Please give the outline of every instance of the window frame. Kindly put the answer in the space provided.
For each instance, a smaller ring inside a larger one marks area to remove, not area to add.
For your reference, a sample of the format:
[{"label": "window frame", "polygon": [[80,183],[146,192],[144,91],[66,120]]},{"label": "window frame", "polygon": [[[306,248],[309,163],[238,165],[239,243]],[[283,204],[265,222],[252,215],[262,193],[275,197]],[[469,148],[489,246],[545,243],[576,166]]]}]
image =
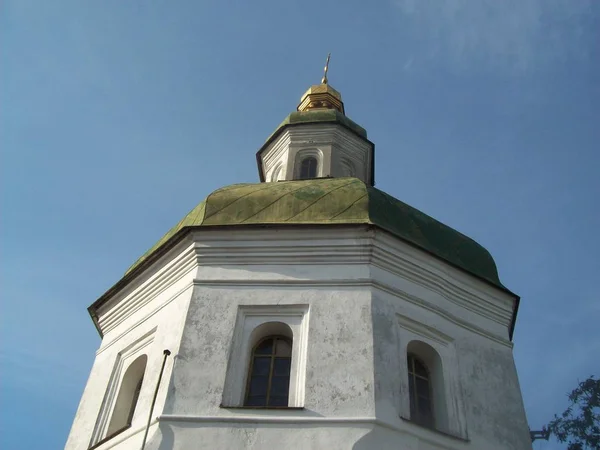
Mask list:
[{"label": "window frame", "polygon": [[[128,364],[126,369],[123,371],[109,417],[106,434],[111,435],[117,431],[131,426],[135,415],[139,400],[139,395],[141,391],[148,364],[148,356],[145,352],[137,355],[135,359]],[[116,429],[114,425],[120,425]]]},{"label": "window frame", "polygon": [[[116,354],[116,359],[114,365],[96,421],[92,434],[88,448],[93,449],[106,442],[131,427],[135,416],[135,411],[128,424],[120,428],[109,433],[110,424],[114,411],[123,380],[128,368],[142,355],[146,355],[147,358],[142,379],[146,377],[151,369],[150,354],[151,354],[150,347],[154,340],[156,329],[156,326],[149,331],[136,339]],[[141,395],[136,402],[136,411],[140,406],[140,399],[144,399]]]},{"label": "window frame", "polygon": [[[432,383],[431,371],[427,364],[416,354],[412,352],[407,352],[407,362],[409,382],[409,394],[410,416],[411,420],[423,426],[435,429],[436,423],[433,388]],[[429,412],[427,417],[420,411],[419,402],[419,398],[423,398],[418,389],[417,382],[417,378],[427,381],[427,397]],[[418,374],[415,367],[415,363],[420,364],[426,373],[426,377]],[[410,389],[412,383],[413,389]]]},{"label": "window frame", "polygon": [[[300,180],[304,180],[317,178],[319,163],[318,159],[312,155],[308,155],[300,160],[300,164],[298,178]],[[309,164],[306,170],[308,172],[305,177],[303,173],[305,169],[305,165],[308,161]]]},{"label": "window frame", "polygon": [[292,331],[288,334],[292,342],[292,351],[288,403],[287,407],[270,407],[266,409],[300,409],[304,407],[309,313],[309,306],[301,304],[289,305],[239,305],[235,329],[233,334],[222,397],[221,408],[236,408],[253,409],[253,406],[244,406],[246,389],[249,374],[248,370],[253,347],[260,339],[269,335],[287,333],[273,332],[267,332],[263,335],[257,335],[261,327],[271,324],[278,323],[286,325]]},{"label": "window frame", "polygon": [[323,152],[320,148],[311,147],[309,148],[304,148],[297,150],[293,157],[292,178],[293,180],[312,179],[310,178],[301,178],[301,174],[302,162],[309,158],[313,158],[316,160],[315,175],[313,178],[319,178],[323,176],[323,171],[324,157]]},{"label": "window frame", "polygon": [[[283,335],[268,335],[258,340],[252,349],[248,366],[246,386],[244,400],[244,407],[259,408],[288,408],[289,406],[291,370],[291,366],[293,351],[293,340]],[[266,396],[266,405],[249,405],[248,402],[250,395],[250,388],[252,380],[254,364],[257,357],[269,357],[270,359]],[[290,371],[287,376],[288,393],[287,394],[287,405],[270,405],[269,402],[271,395],[272,382],[274,374],[275,360],[278,358],[285,358],[290,360]],[[277,342],[279,340],[286,342],[290,347],[290,356],[288,357],[277,356],[276,352]],[[259,347],[268,340],[273,340],[273,348],[270,355],[265,355],[255,353]]]}]

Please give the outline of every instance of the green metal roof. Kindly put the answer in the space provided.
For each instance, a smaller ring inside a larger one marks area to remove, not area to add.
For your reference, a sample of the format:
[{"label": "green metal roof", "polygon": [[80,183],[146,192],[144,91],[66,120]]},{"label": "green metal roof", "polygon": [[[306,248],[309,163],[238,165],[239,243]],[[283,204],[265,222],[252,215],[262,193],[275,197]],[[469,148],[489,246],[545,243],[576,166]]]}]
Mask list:
[{"label": "green metal roof", "polygon": [[489,252],[470,238],[385,193],[354,178],[326,178],[319,179],[253,184],[235,184],[216,190],[197,206],[128,269],[128,273],[137,267],[155,251],[185,227],[196,227],[226,225],[272,224],[320,225],[327,224],[372,224],[462,269],[505,289],[499,280],[495,263]]},{"label": "green metal roof", "polygon": [[340,112],[334,109],[328,109],[322,110],[299,111],[293,112],[287,116],[284,120],[268,138],[267,142],[271,140],[274,136],[278,134],[281,129],[288,125],[291,125],[305,123],[324,123],[331,122],[340,124],[353,131],[358,135],[364,138],[367,138],[367,133],[365,129]]}]

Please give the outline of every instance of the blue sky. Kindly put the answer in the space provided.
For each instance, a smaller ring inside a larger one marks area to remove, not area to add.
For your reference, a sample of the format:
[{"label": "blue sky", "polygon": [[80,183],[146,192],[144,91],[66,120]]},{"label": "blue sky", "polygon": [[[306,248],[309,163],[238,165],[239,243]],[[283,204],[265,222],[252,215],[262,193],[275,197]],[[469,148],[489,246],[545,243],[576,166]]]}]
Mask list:
[{"label": "blue sky", "polygon": [[[600,3],[593,0],[442,0],[204,2],[152,0],[53,1],[5,0],[0,6],[0,246],[1,256],[0,355],[0,447],[14,449],[62,449],[100,340],[85,308],[121,277],[128,266],[209,192],[230,183],[258,181],[254,155],[264,140],[295,106],[304,90],[320,80],[326,53],[332,52],[330,83],[342,92],[348,116],[366,128],[376,145],[376,186],[479,241],[494,254],[503,283],[523,298],[516,328],[514,352],[530,426],[536,430],[566,406],[566,394],[581,379],[600,372],[600,303],[596,284],[599,271],[600,121]],[[536,441],[535,449],[554,450],[564,446]]]}]

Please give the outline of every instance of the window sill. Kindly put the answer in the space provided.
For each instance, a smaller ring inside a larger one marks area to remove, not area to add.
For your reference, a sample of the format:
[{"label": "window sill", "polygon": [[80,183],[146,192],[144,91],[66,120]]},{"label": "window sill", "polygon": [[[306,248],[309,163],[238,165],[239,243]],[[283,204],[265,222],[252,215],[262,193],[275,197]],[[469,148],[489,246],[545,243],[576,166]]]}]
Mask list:
[{"label": "window sill", "polygon": [[247,410],[304,410],[304,407],[282,406],[230,406],[221,404],[219,407],[223,409]]},{"label": "window sill", "polygon": [[440,430],[436,428],[427,426],[403,416],[399,416],[402,421],[410,423],[422,429],[427,430],[440,435],[464,442],[468,442],[471,441],[467,438],[450,432]]},{"label": "window sill", "polygon": [[92,450],[97,448],[109,441],[120,434],[131,428],[131,424],[129,424],[125,426],[102,439],[88,448],[88,450]]}]

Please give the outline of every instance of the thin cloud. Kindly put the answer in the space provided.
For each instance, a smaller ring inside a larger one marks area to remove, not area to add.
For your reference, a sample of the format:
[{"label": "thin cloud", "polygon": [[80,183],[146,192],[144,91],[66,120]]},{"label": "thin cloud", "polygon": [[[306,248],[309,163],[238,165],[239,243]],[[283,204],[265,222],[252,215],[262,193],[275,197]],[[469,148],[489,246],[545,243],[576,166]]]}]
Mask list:
[{"label": "thin cloud", "polygon": [[591,56],[594,37],[593,16],[599,12],[593,0],[392,0],[401,15],[403,29],[421,60],[442,60],[459,66],[483,64],[489,66],[525,70],[544,64],[582,58],[586,59]]}]

